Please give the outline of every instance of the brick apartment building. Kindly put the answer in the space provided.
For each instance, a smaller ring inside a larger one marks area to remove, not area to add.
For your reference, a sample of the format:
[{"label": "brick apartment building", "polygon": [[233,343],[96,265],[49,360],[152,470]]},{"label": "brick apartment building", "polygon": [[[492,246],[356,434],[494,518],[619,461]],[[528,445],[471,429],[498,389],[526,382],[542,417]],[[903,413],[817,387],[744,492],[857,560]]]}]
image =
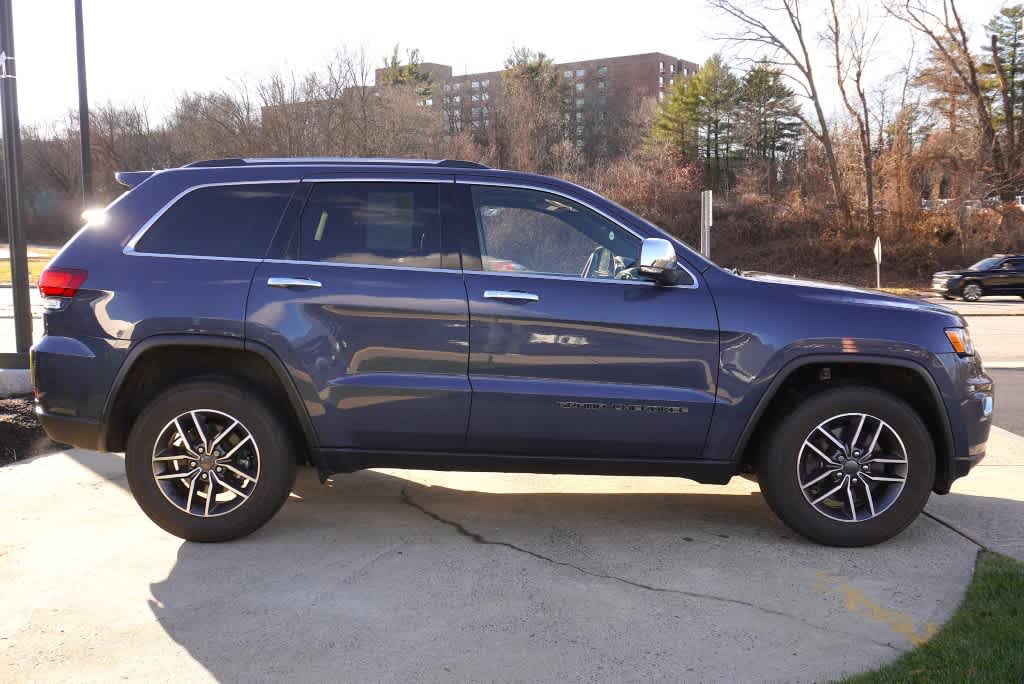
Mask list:
[{"label": "brick apartment building", "polygon": [[[563,118],[578,147],[593,144],[600,145],[608,130],[607,122],[622,119],[621,115],[633,110],[643,98],[661,99],[678,78],[687,78],[697,70],[698,65],[663,53],[648,53],[555,64],[565,87]],[[437,109],[444,118],[447,129],[453,132],[464,130],[483,133],[492,126],[494,105],[502,96],[501,70],[460,75],[453,75],[451,66],[434,63],[421,63],[421,70],[430,74],[434,85],[431,96],[423,100],[422,105]],[[375,78],[380,82],[383,69],[377,69]]]}]

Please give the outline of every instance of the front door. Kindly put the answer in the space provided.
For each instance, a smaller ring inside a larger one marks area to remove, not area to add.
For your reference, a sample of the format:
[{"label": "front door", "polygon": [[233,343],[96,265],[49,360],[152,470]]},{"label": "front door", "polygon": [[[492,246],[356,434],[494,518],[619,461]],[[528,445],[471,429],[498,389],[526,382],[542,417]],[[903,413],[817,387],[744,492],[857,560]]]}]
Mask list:
[{"label": "front door", "polygon": [[470,397],[468,377],[468,313],[465,290],[457,259],[448,264],[442,249],[442,197],[451,196],[452,179],[363,180],[357,175],[342,175],[307,184],[308,197],[300,213],[297,209],[291,235],[275,244],[284,243],[283,252],[261,263],[253,279],[246,320],[246,337],[271,347],[290,369],[323,447],[396,450],[455,450],[464,447]]},{"label": "front door", "polygon": [[642,240],[630,229],[586,205],[552,189],[492,184],[460,179],[457,195],[469,248],[463,259],[471,319],[469,372],[473,395],[467,447],[473,451],[584,458],[699,459],[711,419],[717,376],[719,345],[716,313],[709,291],[692,272],[678,286],[662,287],[642,278],[635,268]]}]

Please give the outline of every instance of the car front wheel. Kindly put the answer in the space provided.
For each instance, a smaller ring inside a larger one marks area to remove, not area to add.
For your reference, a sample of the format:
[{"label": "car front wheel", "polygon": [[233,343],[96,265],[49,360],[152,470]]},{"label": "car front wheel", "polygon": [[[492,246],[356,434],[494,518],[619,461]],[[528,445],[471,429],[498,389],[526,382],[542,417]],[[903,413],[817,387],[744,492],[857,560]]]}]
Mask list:
[{"label": "car front wheel", "polygon": [[982,295],[982,287],[976,283],[970,283],[964,287],[962,296],[965,301],[974,302],[978,301]]},{"label": "car front wheel", "polygon": [[924,508],[933,486],[936,454],[927,429],[913,408],[887,392],[867,387],[846,387],[826,390],[803,401],[785,416],[768,438],[759,458],[758,478],[763,495],[771,508],[786,524],[809,539],[827,545],[849,547],[870,545],[889,539],[907,527]]},{"label": "car front wheel", "polygon": [[186,382],[172,387],[148,404],[134,423],[126,447],[126,471],[131,492],[143,511],[158,525],[170,533],[187,540],[208,542],[225,541],[245,536],[263,525],[278,511],[289,495],[296,473],[295,444],[287,428],[261,398],[247,388],[228,380],[213,379]]}]

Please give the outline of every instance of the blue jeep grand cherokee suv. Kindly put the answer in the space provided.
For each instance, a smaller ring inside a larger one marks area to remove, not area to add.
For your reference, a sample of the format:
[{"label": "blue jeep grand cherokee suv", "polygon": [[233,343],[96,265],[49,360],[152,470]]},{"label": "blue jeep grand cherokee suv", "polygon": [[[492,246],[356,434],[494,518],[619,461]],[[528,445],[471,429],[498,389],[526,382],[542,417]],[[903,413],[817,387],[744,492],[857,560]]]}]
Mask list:
[{"label": "blue jeep grand cherokee suv", "polygon": [[145,512],[166,531],[193,541],[229,540],[250,533],[269,520],[287,498],[298,464],[309,461],[326,475],[376,467],[682,476],[706,483],[725,483],[737,473],[756,477],[771,509],[794,530],[821,543],[848,546],[876,543],[900,532],[919,514],[931,492],[943,493],[985,455],[993,387],[970,343],[964,320],[947,309],[872,292],[723,270],[646,221],[590,191],[552,178],[490,169],[471,162],[333,159],[224,159],[164,171],[117,174],[128,190],[70,241],[41,277],[46,333],[31,353],[39,418],[53,439],[89,449],[124,451],[130,489]]}]

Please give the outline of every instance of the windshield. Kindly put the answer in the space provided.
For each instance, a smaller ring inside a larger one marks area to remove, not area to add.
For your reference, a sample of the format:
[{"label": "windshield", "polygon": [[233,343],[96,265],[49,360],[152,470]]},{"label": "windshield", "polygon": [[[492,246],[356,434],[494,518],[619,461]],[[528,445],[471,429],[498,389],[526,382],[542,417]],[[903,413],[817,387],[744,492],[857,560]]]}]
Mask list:
[{"label": "windshield", "polygon": [[968,270],[977,271],[992,270],[1002,259],[998,257],[989,257],[978,262],[970,266]]}]

